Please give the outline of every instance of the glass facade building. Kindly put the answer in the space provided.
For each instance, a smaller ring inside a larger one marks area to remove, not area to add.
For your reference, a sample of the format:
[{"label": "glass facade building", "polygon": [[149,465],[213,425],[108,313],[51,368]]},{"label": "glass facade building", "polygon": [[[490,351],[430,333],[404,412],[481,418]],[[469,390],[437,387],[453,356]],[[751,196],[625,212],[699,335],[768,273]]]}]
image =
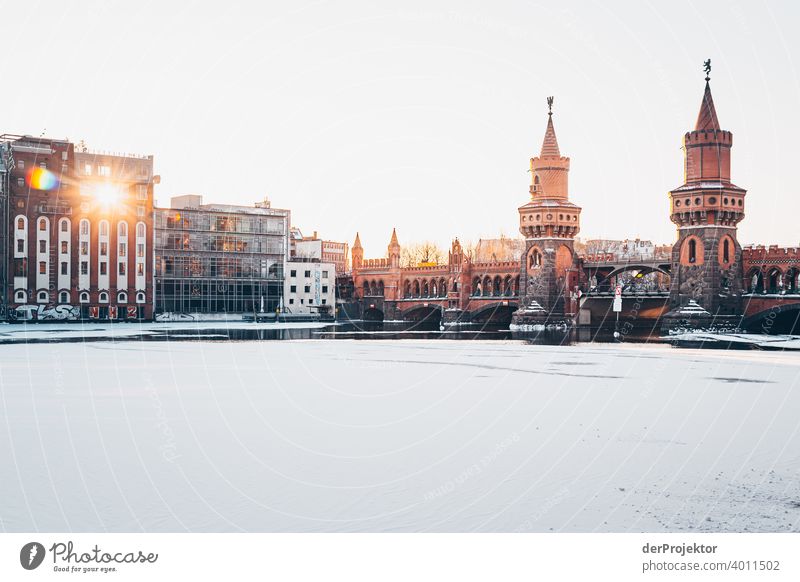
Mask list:
[{"label": "glass facade building", "polygon": [[198,196],[174,197],[171,208],[157,208],[155,212],[156,286],[156,313],[249,313],[262,310],[274,312],[279,306],[283,294],[284,274],[290,215],[288,210],[272,209],[267,202],[252,207],[210,204],[201,204]]}]

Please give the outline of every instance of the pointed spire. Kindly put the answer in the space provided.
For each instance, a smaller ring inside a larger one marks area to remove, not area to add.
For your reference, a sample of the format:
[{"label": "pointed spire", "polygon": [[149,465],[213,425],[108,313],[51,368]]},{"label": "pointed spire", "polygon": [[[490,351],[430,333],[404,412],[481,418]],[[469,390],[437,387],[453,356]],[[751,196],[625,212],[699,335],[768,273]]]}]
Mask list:
[{"label": "pointed spire", "polygon": [[708,78],[706,78],[706,85],[702,101],[695,128],[695,131],[702,130],[721,130],[717,116],[711,92]]},{"label": "pointed spire", "polygon": [[390,246],[399,246],[399,243],[397,237],[396,230],[397,229],[393,228],[392,236],[390,242]]},{"label": "pointed spire", "polygon": [[353,248],[355,249],[360,248],[358,249],[362,248],[361,242],[360,240],[359,233],[357,232],[354,243]]},{"label": "pointed spire", "polygon": [[553,97],[547,97],[548,109],[548,121],[540,156],[541,157],[560,157],[560,152],[553,124],[552,119],[552,113]]}]

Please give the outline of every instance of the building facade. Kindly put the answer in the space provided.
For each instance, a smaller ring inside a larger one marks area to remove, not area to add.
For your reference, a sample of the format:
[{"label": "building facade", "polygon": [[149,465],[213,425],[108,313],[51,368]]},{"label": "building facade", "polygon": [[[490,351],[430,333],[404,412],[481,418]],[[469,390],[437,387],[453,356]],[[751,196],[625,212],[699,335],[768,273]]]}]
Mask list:
[{"label": "building facade", "polygon": [[160,314],[175,313],[179,314],[250,313],[263,310],[273,312],[280,306],[284,289],[284,264],[287,257],[290,215],[288,210],[272,208],[267,200],[252,207],[220,204],[203,204],[201,196],[187,195],[172,198],[170,208],[157,208],[155,212],[155,270],[156,312]]},{"label": "building facade", "polygon": [[294,314],[309,314],[314,313],[333,314],[335,309],[336,273],[334,264],[325,262],[291,260],[286,263],[286,277],[284,287],[284,312]]},{"label": "building facade", "polygon": [[350,271],[349,260],[349,243],[326,240],[322,240],[322,256],[321,261],[329,263],[333,263],[337,273],[346,273]]},{"label": "building facade", "polygon": [[152,225],[153,193],[153,157],[91,152],[64,140],[2,135],[6,193],[4,200],[6,219],[6,277],[4,293],[8,319],[73,320],[145,320],[153,318]]}]

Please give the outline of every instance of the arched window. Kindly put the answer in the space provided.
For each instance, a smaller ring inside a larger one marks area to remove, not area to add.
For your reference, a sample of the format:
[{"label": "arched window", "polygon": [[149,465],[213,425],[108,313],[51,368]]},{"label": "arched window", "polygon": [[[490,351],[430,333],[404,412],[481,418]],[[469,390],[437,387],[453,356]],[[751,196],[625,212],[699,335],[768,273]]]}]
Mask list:
[{"label": "arched window", "polygon": [[60,230],[65,233],[69,232],[69,220],[65,218],[64,218],[60,220]]},{"label": "arched window", "polygon": [[723,242],[723,262],[727,264],[730,260],[730,243],[729,241],[726,237]]},{"label": "arched window", "polygon": [[122,304],[127,303],[128,299],[127,297],[127,293],[123,291],[121,291],[120,293],[119,291],[117,298],[117,302]]},{"label": "arched window", "polygon": [[530,255],[529,268],[536,268],[541,267],[542,261],[542,255],[539,249],[534,248]]},{"label": "arched window", "polygon": [[144,303],[145,301],[145,293],[141,292],[138,292],[136,295],[136,302],[139,303]]},{"label": "arched window", "polygon": [[697,259],[696,239],[691,238],[688,243],[688,259],[689,263],[695,263]]},{"label": "arched window", "polygon": [[20,230],[25,230],[25,218],[21,217],[20,216],[17,220],[17,229]]},{"label": "arched window", "polygon": [[369,283],[368,281],[364,281],[363,286],[363,294],[365,297],[370,295],[370,288]]},{"label": "arched window", "polygon": [[15,301],[19,303],[23,303],[27,302],[27,295],[25,291],[20,291],[15,292]]},{"label": "arched window", "polygon": [[69,297],[69,293],[65,291],[63,291],[59,293],[59,302],[62,304],[68,304],[70,300]]},{"label": "arched window", "polygon": [[145,224],[141,222],[138,222],[136,226],[136,236],[142,238],[146,237],[145,236]]},{"label": "arched window", "polygon": [[126,237],[127,235],[127,223],[123,221],[120,221],[118,225],[118,236],[121,237]]},{"label": "arched window", "polygon": [[99,224],[99,234],[102,236],[108,236],[109,225],[108,221],[104,220],[102,220]]},{"label": "arched window", "polygon": [[480,296],[482,292],[482,287],[480,278],[477,277],[473,279],[473,295],[476,296]]},{"label": "arched window", "polygon": [[82,303],[89,303],[90,298],[88,292],[81,292],[79,298],[79,302]]},{"label": "arched window", "polygon": [[46,231],[47,229],[47,220],[44,218],[40,218],[39,221],[39,230],[42,231]]},{"label": "arched window", "polygon": [[100,303],[108,303],[109,299],[108,294],[107,292],[103,292],[99,293],[98,299]]},{"label": "arched window", "polygon": [[87,219],[82,219],[80,222],[79,227],[79,231],[81,235],[88,235],[89,233],[90,227],[89,220]]},{"label": "arched window", "polygon": [[46,303],[49,299],[48,293],[45,291],[42,291],[38,292],[38,302],[41,303]]}]

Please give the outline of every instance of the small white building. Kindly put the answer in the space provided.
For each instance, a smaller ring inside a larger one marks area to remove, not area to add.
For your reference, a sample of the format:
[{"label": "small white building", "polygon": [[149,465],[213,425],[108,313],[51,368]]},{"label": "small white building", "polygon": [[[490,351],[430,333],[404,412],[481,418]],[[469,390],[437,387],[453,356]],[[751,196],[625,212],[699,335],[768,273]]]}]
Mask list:
[{"label": "small white building", "polygon": [[322,312],[333,314],[335,307],[335,284],[336,278],[335,265],[331,263],[296,261],[288,261],[285,268],[284,313],[303,314]]}]

